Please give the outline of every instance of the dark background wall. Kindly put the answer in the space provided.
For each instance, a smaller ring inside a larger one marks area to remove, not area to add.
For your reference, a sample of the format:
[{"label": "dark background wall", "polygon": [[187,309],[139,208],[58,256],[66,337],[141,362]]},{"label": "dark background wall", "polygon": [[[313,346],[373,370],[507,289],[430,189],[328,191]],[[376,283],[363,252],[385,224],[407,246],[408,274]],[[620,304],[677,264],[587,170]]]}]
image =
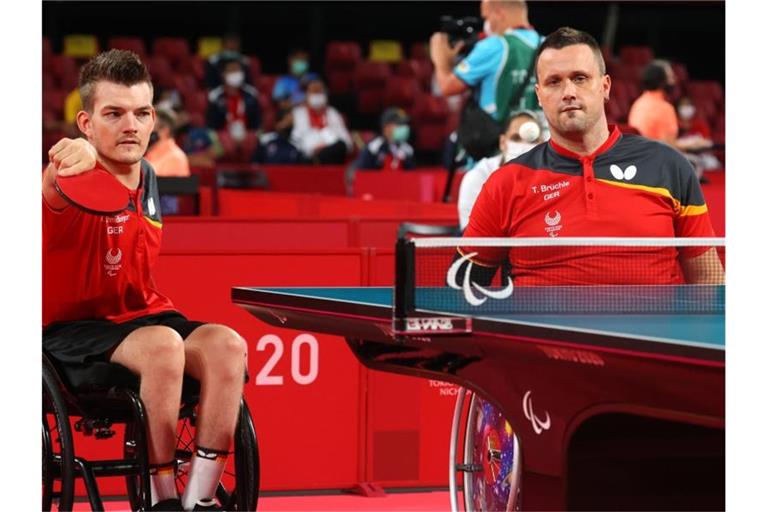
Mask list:
[{"label": "dark background wall", "polygon": [[[313,69],[321,70],[325,42],[332,40],[359,40],[367,49],[367,42],[373,39],[397,39],[406,43],[427,41],[430,34],[438,28],[440,15],[479,16],[479,1],[429,2],[416,0],[393,2],[211,2],[75,2],[43,1],[43,34],[52,38],[55,52],[60,49],[60,37],[70,33],[94,33],[104,41],[112,35],[142,35],[150,46],[153,38],[161,36],[188,37],[194,51],[196,38],[204,35],[217,36],[229,30],[242,33],[244,52],[261,57],[264,73],[284,72],[286,54],[295,46],[307,48],[311,51]],[[613,49],[630,44],[650,45],[655,49],[656,55],[685,63],[692,78],[725,81],[725,3],[717,1],[696,2],[606,2],[553,1],[549,2],[529,2],[530,21],[543,35],[564,24],[589,31],[601,41],[610,6],[614,4],[618,7],[619,19]]]}]

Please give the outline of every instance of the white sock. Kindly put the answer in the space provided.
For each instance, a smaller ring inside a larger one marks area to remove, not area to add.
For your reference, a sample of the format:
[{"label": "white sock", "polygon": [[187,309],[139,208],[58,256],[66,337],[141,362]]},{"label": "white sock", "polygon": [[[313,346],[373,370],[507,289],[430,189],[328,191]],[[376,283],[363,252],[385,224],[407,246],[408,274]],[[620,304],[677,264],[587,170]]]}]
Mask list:
[{"label": "white sock", "polygon": [[165,464],[153,465],[150,469],[151,504],[154,505],[159,502],[167,499],[178,498],[175,481],[175,462],[171,462]]},{"label": "white sock", "polygon": [[197,447],[193,456],[187,484],[182,497],[182,505],[185,510],[192,510],[199,500],[207,500],[215,498],[216,490],[226,465],[227,457],[227,452],[199,447]]}]

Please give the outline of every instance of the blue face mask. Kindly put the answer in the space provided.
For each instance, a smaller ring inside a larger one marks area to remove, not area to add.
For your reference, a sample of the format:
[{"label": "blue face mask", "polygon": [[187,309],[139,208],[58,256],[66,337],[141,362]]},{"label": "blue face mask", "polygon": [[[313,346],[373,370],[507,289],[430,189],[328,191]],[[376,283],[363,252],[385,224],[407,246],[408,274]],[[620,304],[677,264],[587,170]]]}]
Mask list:
[{"label": "blue face mask", "polygon": [[308,69],[308,61],[301,59],[296,59],[291,61],[291,73],[296,76],[300,76],[306,73]]},{"label": "blue face mask", "polygon": [[392,131],[392,135],[393,141],[398,142],[404,142],[408,140],[410,133],[410,129],[408,125],[396,125]]}]

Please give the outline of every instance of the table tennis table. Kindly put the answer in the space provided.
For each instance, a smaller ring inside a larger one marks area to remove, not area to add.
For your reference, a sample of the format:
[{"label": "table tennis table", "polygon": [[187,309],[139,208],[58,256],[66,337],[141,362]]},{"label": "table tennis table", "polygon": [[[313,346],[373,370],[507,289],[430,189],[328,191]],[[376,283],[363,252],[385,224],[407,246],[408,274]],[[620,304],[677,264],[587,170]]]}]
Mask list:
[{"label": "table tennis table", "polygon": [[[532,312],[466,315],[472,327],[440,334],[440,312],[427,309],[413,313],[425,328],[415,335],[404,335],[393,327],[394,290],[390,287],[316,288],[259,288],[237,287],[232,290],[232,300],[263,321],[275,326],[344,336],[358,360],[372,369],[452,382],[472,390],[498,407],[514,428],[520,441],[523,462],[521,504],[523,509],[630,509],[677,508],[720,509],[724,508],[725,348],[724,311],[695,313],[594,314],[537,314]],[[724,286],[707,286],[705,296],[717,304],[724,302]],[[456,320],[455,310],[442,316]],[[682,296],[675,290],[675,301]]]}]

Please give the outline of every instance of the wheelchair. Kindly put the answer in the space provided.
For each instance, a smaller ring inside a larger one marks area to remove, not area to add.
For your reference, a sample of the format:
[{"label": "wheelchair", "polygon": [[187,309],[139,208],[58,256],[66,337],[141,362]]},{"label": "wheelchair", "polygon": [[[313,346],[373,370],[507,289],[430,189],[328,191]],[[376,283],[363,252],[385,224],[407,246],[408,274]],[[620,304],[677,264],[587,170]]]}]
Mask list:
[{"label": "wheelchair", "polygon": [[[43,406],[42,441],[42,509],[49,512],[56,499],[60,511],[73,510],[76,478],[83,479],[92,511],[103,511],[104,507],[97,485],[97,476],[124,476],[131,510],[149,510],[151,504],[146,419],[145,409],[139,395],[139,378],[122,365],[105,362],[78,364],[55,363],[44,351],[42,359]],[[249,511],[256,510],[259,492],[260,474],[258,443],[252,418],[245,400],[241,400],[234,441],[234,456],[230,458],[215,495],[225,510]],[[194,448],[194,433],[200,389],[199,382],[185,376],[181,400],[175,457],[177,468],[177,488],[181,489],[186,482]],[[123,429],[122,459],[88,460],[76,453],[74,432],[100,440],[110,439],[119,433]],[[112,428],[123,423],[124,429]]]},{"label": "wheelchair", "polygon": [[[455,406],[451,432],[449,455],[450,459],[449,489],[452,512],[467,511],[483,512],[493,510],[512,512],[521,509],[521,492],[522,457],[518,438],[511,426],[493,405],[465,388],[460,388]],[[461,485],[458,481],[457,474],[461,474]],[[460,434],[463,430],[464,434],[462,441]],[[463,508],[460,504],[463,496]]]}]

